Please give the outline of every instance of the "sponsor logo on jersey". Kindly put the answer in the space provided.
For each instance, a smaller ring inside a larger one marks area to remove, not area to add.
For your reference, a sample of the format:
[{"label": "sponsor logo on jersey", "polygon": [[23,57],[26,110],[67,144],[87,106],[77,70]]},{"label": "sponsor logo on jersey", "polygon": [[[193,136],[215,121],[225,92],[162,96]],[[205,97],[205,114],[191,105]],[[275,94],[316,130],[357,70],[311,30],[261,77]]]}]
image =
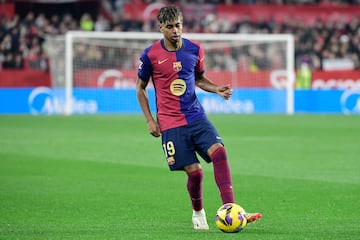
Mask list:
[{"label": "sponsor logo on jersey", "polygon": [[167,59],[163,59],[165,60],[158,60],[158,64],[160,65],[166,62],[167,61],[169,60]]},{"label": "sponsor logo on jersey", "polygon": [[186,90],[186,84],[184,80],[180,79],[175,79],[170,85],[170,90],[172,94],[176,96],[180,96],[184,94]]}]

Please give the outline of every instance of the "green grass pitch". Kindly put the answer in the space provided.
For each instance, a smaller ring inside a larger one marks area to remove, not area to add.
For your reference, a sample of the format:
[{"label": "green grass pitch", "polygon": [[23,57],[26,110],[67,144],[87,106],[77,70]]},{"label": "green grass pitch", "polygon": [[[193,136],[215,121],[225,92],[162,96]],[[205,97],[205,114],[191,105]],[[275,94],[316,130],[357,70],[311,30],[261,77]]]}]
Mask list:
[{"label": "green grass pitch", "polygon": [[204,164],[204,202],[210,227],[210,231],[196,231],[192,229],[190,203],[185,186],[186,178],[184,172],[170,172],[163,156],[160,140],[152,137],[148,132],[144,118],[140,115],[100,115],[94,116],[0,116],[0,239],[125,239],[169,239],[173,240],[200,239],[245,239],[249,240],[270,239],[276,240],[309,239],[360,239],[360,116],[322,115],[209,115],[223,137],[227,150],[233,177],[233,183],[237,202],[248,211],[261,211],[264,217],[258,222],[248,225],[244,231],[238,234],[226,234],[217,230],[214,221],[216,210],[222,204],[213,177],[212,165]]}]

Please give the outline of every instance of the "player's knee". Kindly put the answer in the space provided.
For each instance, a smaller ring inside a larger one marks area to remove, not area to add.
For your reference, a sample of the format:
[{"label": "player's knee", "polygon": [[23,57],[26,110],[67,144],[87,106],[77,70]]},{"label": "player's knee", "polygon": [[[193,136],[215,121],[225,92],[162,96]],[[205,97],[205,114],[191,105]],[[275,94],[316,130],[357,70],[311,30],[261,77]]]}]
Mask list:
[{"label": "player's knee", "polygon": [[195,163],[184,167],[184,171],[188,174],[190,173],[198,170],[201,169],[201,165],[199,163]]},{"label": "player's knee", "polygon": [[220,148],[224,148],[224,146],[220,143],[214,143],[207,151],[208,156],[211,157],[213,153],[219,149]]}]

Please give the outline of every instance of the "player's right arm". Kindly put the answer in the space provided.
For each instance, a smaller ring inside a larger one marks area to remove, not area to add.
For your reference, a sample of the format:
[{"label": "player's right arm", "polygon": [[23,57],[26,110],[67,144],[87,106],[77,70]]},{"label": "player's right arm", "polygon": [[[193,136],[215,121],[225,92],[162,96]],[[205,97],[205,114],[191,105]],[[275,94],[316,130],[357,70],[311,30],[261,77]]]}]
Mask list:
[{"label": "player's right arm", "polygon": [[154,136],[154,137],[158,137],[161,135],[160,128],[158,124],[153,117],[150,110],[148,96],[146,90],[147,82],[143,81],[142,79],[138,78],[136,85],[136,89],[137,97],[138,101],[146,120],[150,134]]}]

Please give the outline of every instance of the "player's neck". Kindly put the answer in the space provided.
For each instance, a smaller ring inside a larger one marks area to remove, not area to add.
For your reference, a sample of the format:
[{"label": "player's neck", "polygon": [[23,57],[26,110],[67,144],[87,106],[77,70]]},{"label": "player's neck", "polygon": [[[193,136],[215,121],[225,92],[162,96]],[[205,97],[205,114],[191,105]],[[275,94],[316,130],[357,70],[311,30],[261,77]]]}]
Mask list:
[{"label": "player's neck", "polygon": [[164,47],[169,51],[174,51],[179,50],[182,46],[182,40],[180,37],[180,40],[176,42],[164,41]]}]

